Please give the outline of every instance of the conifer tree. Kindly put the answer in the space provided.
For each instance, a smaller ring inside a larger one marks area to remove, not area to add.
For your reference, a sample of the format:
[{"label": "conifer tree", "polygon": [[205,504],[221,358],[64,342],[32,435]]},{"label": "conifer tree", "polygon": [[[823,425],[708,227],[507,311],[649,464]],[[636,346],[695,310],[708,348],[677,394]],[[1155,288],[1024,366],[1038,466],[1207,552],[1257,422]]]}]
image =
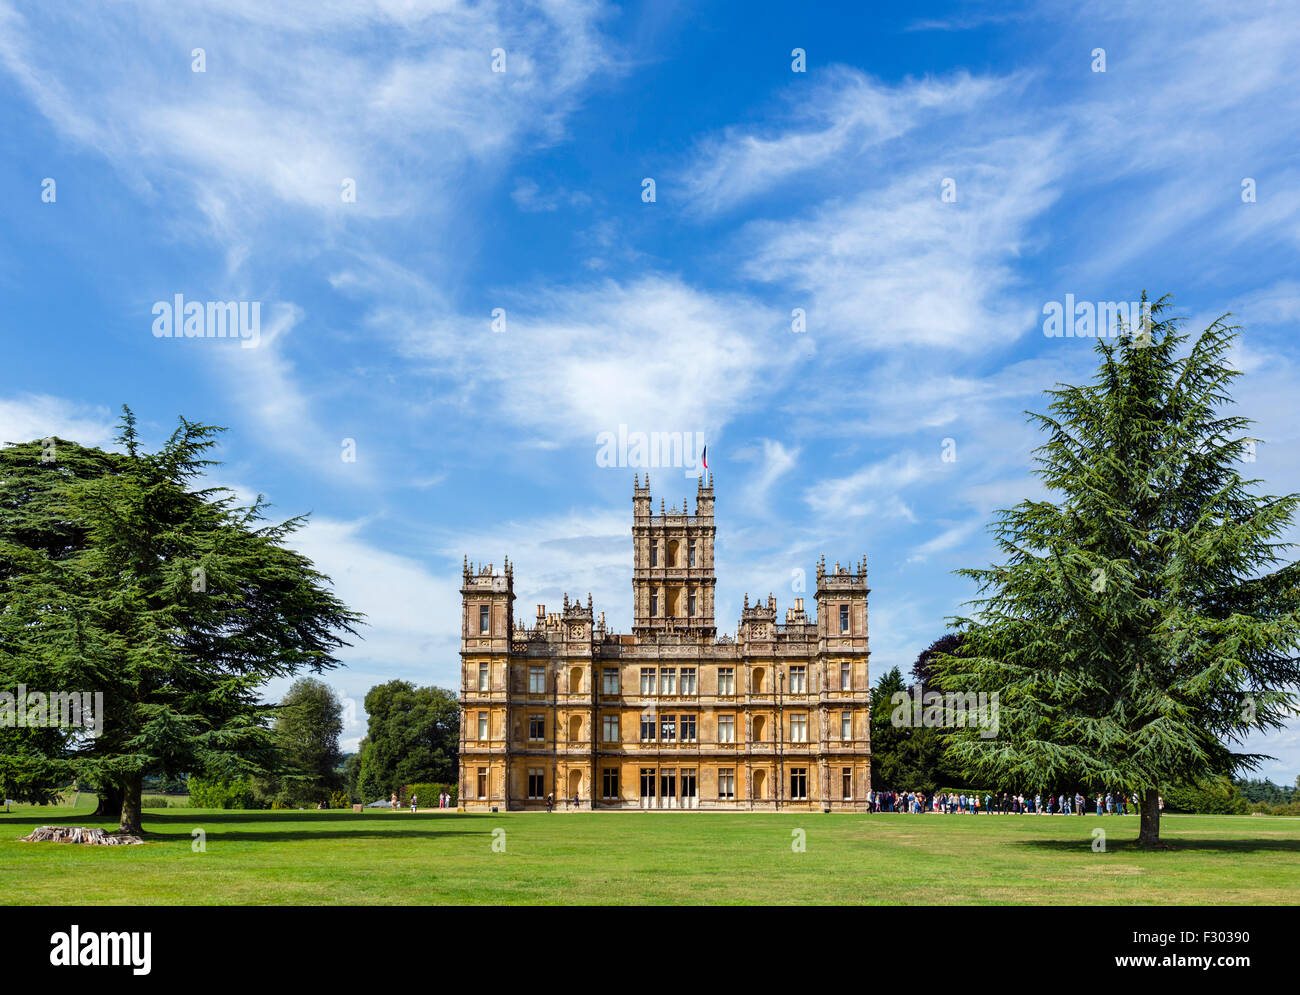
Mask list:
[{"label": "conifer tree", "polygon": [[1159,846],[1159,791],[1177,783],[1253,769],[1264,757],[1236,750],[1250,731],[1277,729],[1295,712],[1300,636],[1300,566],[1286,561],[1285,535],[1300,497],[1256,494],[1259,481],[1242,477],[1255,452],[1248,419],[1226,412],[1237,373],[1228,361],[1238,328],[1221,317],[1190,343],[1167,312],[1168,297],[1152,304],[1144,327],[1096,344],[1100,364],[1091,384],[1051,389],[1048,414],[1029,414],[1049,438],[1036,452],[1037,469],[1053,500],[1027,500],[999,514],[993,529],[1005,561],[999,566],[961,571],[979,586],[972,614],[954,621],[966,637],[959,654],[940,655],[939,684],[951,692],[999,692],[1000,731],[993,740],[963,729],[950,739],[951,756],[976,775],[1021,784],[1072,781],[1093,790],[1136,792],[1140,797],[1139,846]]},{"label": "conifer tree", "polygon": [[142,778],[152,775],[174,776],[191,772],[226,778],[274,770],[279,761],[261,699],[265,682],[307,669],[317,672],[337,665],[336,651],[361,620],[329,590],[328,581],[306,558],[284,545],[304,519],[266,525],[262,498],[242,508],[227,489],[194,485],[213,462],[206,457],[220,429],[184,420],[157,453],[142,449],[132,413],[124,408],[119,453],[103,453],[62,440],[0,448],[0,690],[14,687],[103,693],[103,710],[97,735],[72,730],[12,729],[0,742],[0,780],[33,796],[74,780],[99,786],[121,800],[120,829],[139,833]]}]

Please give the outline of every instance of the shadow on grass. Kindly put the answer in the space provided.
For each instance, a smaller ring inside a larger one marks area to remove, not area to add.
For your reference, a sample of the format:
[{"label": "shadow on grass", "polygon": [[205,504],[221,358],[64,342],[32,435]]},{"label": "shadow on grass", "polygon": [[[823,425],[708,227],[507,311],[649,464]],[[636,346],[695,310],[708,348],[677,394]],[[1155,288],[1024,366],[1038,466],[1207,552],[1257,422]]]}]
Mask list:
[{"label": "shadow on grass", "polygon": [[[258,832],[240,831],[214,831],[209,833],[209,838],[215,841],[230,842],[294,842],[312,840],[354,840],[383,839],[393,841],[402,840],[435,839],[451,836],[464,838],[465,834],[419,829],[406,830],[399,834],[361,829],[355,831],[323,829],[319,830],[298,830]],[[180,833],[160,832],[150,829],[146,823],[144,839],[148,842],[192,842],[192,832],[188,830]],[[192,827],[208,829],[205,820],[193,820]],[[484,830],[483,835],[489,834]]]},{"label": "shadow on grass", "polygon": [[[464,832],[432,828],[449,820],[480,819],[470,815],[411,815],[404,813],[356,813],[344,810],[304,811],[271,810],[239,811],[180,810],[151,812],[146,810],[142,821],[146,840],[153,842],[190,841],[195,826],[210,831],[211,827],[231,825],[250,826],[248,830],[217,830],[212,834],[225,841],[269,842],[317,839],[433,839],[449,836],[466,836]],[[17,829],[47,825],[85,825],[116,831],[118,820],[113,817],[77,813],[54,817],[32,813],[0,815],[0,827],[10,825]],[[257,831],[257,825],[293,823],[295,828]],[[338,823],[345,823],[354,828],[345,828]],[[489,834],[488,826],[479,832]]]},{"label": "shadow on grass", "polygon": [[[1153,849],[1139,847],[1134,839],[1117,840],[1112,837],[1106,837],[1106,853],[1122,852],[1135,854],[1152,853],[1203,852],[1237,853],[1241,854],[1259,852],[1300,853],[1300,839],[1163,839],[1161,848]],[[1092,843],[1091,839],[1067,840],[1048,840],[1036,839],[1016,841],[1014,845],[1058,852],[1090,851]]]}]

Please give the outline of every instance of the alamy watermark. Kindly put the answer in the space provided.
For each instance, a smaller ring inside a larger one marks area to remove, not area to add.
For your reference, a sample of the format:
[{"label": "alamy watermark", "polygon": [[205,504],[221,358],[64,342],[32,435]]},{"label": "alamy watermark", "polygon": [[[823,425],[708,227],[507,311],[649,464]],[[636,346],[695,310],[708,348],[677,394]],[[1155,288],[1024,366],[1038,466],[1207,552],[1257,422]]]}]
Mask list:
[{"label": "alamy watermark", "polygon": [[642,469],[668,467],[682,468],[685,476],[689,477],[708,467],[704,432],[629,432],[627,424],[619,424],[617,432],[603,431],[596,435],[596,464],[601,467],[638,468]]},{"label": "alamy watermark", "polygon": [[1115,338],[1122,336],[1133,336],[1140,344],[1149,345],[1151,341],[1151,303],[1147,301],[1076,301],[1073,294],[1066,294],[1064,302],[1049,301],[1043,305],[1043,332],[1046,337]]},{"label": "alamy watermark", "polygon": [[242,348],[254,348],[260,343],[261,301],[185,301],[182,294],[176,294],[172,301],[159,301],[154,304],[151,312],[154,316],[151,333],[157,338],[240,338]]},{"label": "alamy watermark", "polygon": [[890,701],[894,708],[890,720],[894,728],[980,728],[979,738],[989,739],[997,737],[999,729],[999,692],[923,692],[919,683],[908,690],[894,692]]},{"label": "alamy watermark", "polygon": [[15,693],[7,690],[0,691],[0,728],[21,728],[54,727],[86,730],[93,739],[102,731],[103,715],[103,692],[54,692],[28,691],[25,684],[18,684]]}]

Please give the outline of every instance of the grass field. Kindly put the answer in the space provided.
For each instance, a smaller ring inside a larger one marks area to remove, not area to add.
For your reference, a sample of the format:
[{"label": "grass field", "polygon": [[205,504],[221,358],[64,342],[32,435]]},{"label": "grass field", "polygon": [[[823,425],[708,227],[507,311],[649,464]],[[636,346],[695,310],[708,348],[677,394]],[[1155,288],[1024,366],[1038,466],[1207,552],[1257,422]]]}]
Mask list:
[{"label": "grass field", "polygon": [[[147,846],[99,847],[16,842],[36,825],[61,823],[115,828],[114,821],[89,817],[83,795],[79,809],[23,806],[0,818],[0,863],[6,904],[185,904],[658,903],[665,904],[910,903],[1294,904],[1300,896],[1300,818],[1217,816],[1166,817],[1161,826],[1170,851],[1135,851],[1136,817],[652,813],[500,814],[159,810],[146,812]],[[1092,829],[1106,829],[1107,853],[1092,852]],[[192,829],[206,833],[206,852],[194,852]],[[806,832],[806,852],[792,852],[796,828]],[[505,853],[493,851],[493,830],[504,830]]]}]

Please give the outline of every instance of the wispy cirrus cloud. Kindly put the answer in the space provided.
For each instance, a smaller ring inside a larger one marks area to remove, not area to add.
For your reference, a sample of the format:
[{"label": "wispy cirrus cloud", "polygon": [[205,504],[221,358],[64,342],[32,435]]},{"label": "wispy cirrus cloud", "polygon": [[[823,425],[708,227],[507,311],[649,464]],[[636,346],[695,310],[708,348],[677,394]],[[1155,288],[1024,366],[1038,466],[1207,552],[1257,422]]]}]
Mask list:
[{"label": "wispy cirrus cloud", "polygon": [[556,441],[593,440],[596,434],[626,424],[630,431],[699,432],[714,438],[738,411],[758,402],[782,377],[780,358],[764,348],[782,318],[742,296],[702,291],[673,276],[655,275],[627,282],[605,281],[595,284],[499,294],[505,314],[505,331],[493,334],[488,316],[447,318],[410,312],[402,317],[401,347],[412,360],[431,361],[427,374],[456,383],[466,411],[490,402],[492,412]]},{"label": "wispy cirrus cloud", "polygon": [[849,165],[873,157],[887,162],[886,145],[928,124],[968,112],[1014,84],[1010,81],[959,73],[947,79],[922,78],[891,86],[844,66],[831,66],[819,82],[808,84],[813,93],[793,98],[785,125],[755,130],[732,128],[701,140],[693,156],[680,172],[689,205],[703,214],[722,212],[814,172],[814,182],[824,191],[830,179],[849,180]]},{"label": "wispy cirrus cloud", "polygon": [[[0,60],[57,128],[121,166],[138,186],[164,196],[171,187],[189,188],[218,232],[259,226],[266,205],[311,211],[342,220],[341,181],[356,180],[357,199],[346,207],[347,216],[383,218],[414,210],[445,212],[482,169],[494,167],[523,140],[553,141],[592,75],[616,70],[614,48],[598,34],[603,7],[594,3],[547,3],[526,13],[507,3],[383,3],[364,7],[328,2],[170,4],[159,0],[142,0],[94,10],[0,5]],[[496,49],[504,50],[505,72],[492,71]],[[147,59],[121,59],[124,48],[148,52]],[[203,49],[204,72],[194,72],[195,49]],[[410,181],[415,166],[424,182]]]}]

